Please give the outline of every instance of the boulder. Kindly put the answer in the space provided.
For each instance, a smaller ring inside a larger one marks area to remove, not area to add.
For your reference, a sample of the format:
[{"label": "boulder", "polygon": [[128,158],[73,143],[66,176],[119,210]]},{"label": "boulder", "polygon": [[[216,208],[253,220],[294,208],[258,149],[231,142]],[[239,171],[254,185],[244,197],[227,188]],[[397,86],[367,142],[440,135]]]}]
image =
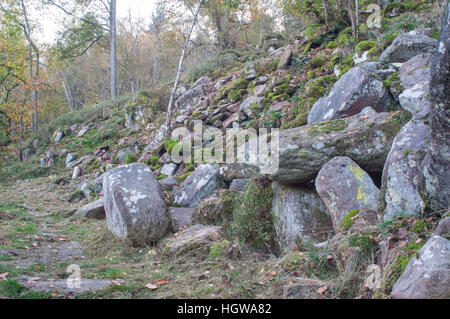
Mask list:
[{"label": "boulder", "polygon": [[230,185],[230,190],[236,191],[240,191],[244,190],[247,184],[249,183],[250,179],[234,179]]},{"label": "boulder", "polygon": [[284,69],[288,67],[291,63],[291,59],[294,51],[294,46],[290,44],[286,46],[280,60],[279,67],[280,69]]},{"label": "boulder", "polygon": [[130,154],[134,154],[135,152],[133,147],[128,147],[119,151],[116,156],[119,163],[125,163],[127,155]]},{"label": "boulder", "polygon": [[265,84],[268,80],[269,78],[266,76],[261,76],[256,79],[256,83],[257,85],[261,85]]},{"label": "boulder", "polygon": [[78,132],[77,137],[81,137],[85,135],[89,130],[91,128],[92,124],[88,124],[90,125],[85,126]]},{"label": "boulder", "polygon": [[285,185],[275,182],[272,185],[273,193],[272,212],[275,218],[275,227],[279,244],[283,248],[295,248],[297,240],[303,241],[311,239],[317,242],[322,241],[327,239],[329,232],[333,233],[333,228],[330,215],[322,200],[316,192],[305,188]]},{"label": "boulder", "polygon": [[269,176],[273,179],[287,183],[307,182],[315,178],[322,166],[336,156],[346,156],[351,158],[367,172],[381,172],[394,139],[403,125],[399,118],[399,113],[376,113],[374,114],[361,114],[347,118],[289,129],[280,133],[279,142],[279,167],[277,171]]},{"label": "boulder", "polygon": [[430,143],[430,131],[428,125],[411,121],[403,127],[394,140],[392,147],[385,164],[383,171],[383,183],[381,197],[384,198],[386,204],[384,218],[386,220],[392,219],[399,214],[412,215],[418,215],[424,211],[425,205],[419,193],[418,186],[418,177],[420,168],[425,155],[427,153]]},{"label": "boulder", "polygon": [[315,102],[311,110],[308,115],[308,124],[350,116],[357,114],[365,107],[370,106],[378,112],[383,112],[387,111],[391,100],[387,90],[384,86],[382,82],[371,77],[369,73],[358,67],[351,69],[340,78],[334,85],[329,95],[321,98]]},{"label": "boulder", "polygon": [[65,165],[66,163],[66,168],[70,168],[74,166],[75,165],[76,155],[72,153],[69,153],[66,158]]},{"label": "boulder", "polygon": [[431,147],[424,161],[424,165],[419,181],[420,189],[428,195],[428,206],[432,212],[450,208],[450,169],[450,116],[449,118],[450,107],[450,6],[448,6],[446,15],[443,21],[443,25],[440,35],[439,42],[431,63],[431,71],[430,94],[431,101],[430,114],[429,118],[431,131]]},{"label": "boulder", "polygon": [[168,176],[173,176],[178,166],[174,163],[169,163],[164,165],[161,170],[161,174]]},{"label": "boulder", "polygon": [[104,199],[102,198],[98,200],[88,204],[80,208],[75,212],[73,216],[77,218],[81,218],[100,219],[104,219],[105,217]]},{"label": "boulder", "polygon": [[54,165],[54,156],[52,152],[53,151],[47,151],[45,156],[40,159],[40,166],[45,167],[50,167]]},{"label": "boulder", "polygon": [[64,132],[62,130],[59,130],[55,131],[55,132],[52,137],[53,137],[53,141],[56,143],[57,143],[62,140],[63,136],[64,138]]},{"label": "boulder", "polygon": [[194,250],[202,248],[209,250],[210,247],[215,243],[221,241],[222,237],[220,233],[222,228],[218,226],[206,226],[198,224],[190,227],[178,233],[176,237],[170,238],[165,242],[165,252],[169,255],[176,255],[188,253]]},{"label": "boulder", "polygon": [[431,54],[426,53],[424,54],[420,54],[412,58],[403,64],[402,65],[399,70],[399,76],[403,89],[407,89],[413,87],[421,82],[429,82],[431,79],[430,66]]},{"label": "boulder", "polygon": [[398,280],[394,285],[391,294],[393,298],[400,299],[450,299],[450,241],[434,234],[419,251],[417,256],[412,257]]},{"label": "boulder", "polygon": [[195,207],[200,200],[209,196],[215,189],[225,187],[225,186],[219,175],[219,165],[214,166],[210,164],[198,165],[193,174],[192,174],[176,188],[174,190],[175,203],[185,207]]},{"label": "boulder", "polygon": [[222,166],[219,171],[219,174],[223,181],[228,183],[234,180],[239,179],[249,179],[253,177],[258,174],[258,168],[244,163],[230,163]]},{"label": "boulder", "polygon": [[435,230],[434,233],[436,235],[443,237],[447,239],[450,239],[450,216],[447,216],[439,221],[438,225]]},{"label": "boulder", "polygon": [[261,102],[263,98],[261,97],[251,96],[247,98],[240,104],[239,109],[240,112],[245,114],[246,116],[251,117],[253,116],[253,114],[250,108],[251,105],[255,103],[259,105]]},{"label": "boulder", "polygon": [[437,40],[426,35],[421,32],[416,32],[414,29],[413,31],[406,33],[401,34],[397,36],[390,46],[380,55],[379,61],[383,63],[391,63],[398,62],[402,63],[406,62],[415,56],[420,54],[424,54],[429,53],[434,51],[438,42]]},{"label": "boulder", "polygon": [[259,96],[263,94],[267,87],[266,85],[262,84],[263,85],[259,85],[255,86],[255,87],[253,91],[253,95],[255,96]]},{"label": "boulder", "polygon": [[200,85],[194,86],[180,96],[176,101],[176,107],[177,109],[181,109],[183,110],[193,108],[200,103],[201,99],[205,97],[207,95],[208,91],[208,85],[202,84],[198,84]]},{"label": "boulder", "polygon": [[227,118],[222,124],[223,128],[230,128],[234,122],[239,122],[239,113],[237,112]]},{"label": "boulder", "polygon": [[430,82],[426,81],[423,81],[410,88],[409,88],[402,92],[399,96],[399,102],[403,109],[404,109],[411,113],[414,120],[423,120],[428,119],[429,114],[430,110],[430,99],[429,92]]},{"label": "boulder", "polygon": [[190,208],[169,207],[169,215],[172,221],[172,228],[174,232],[178,232],[179,231],[185,227],[191,224],[193,210],[194,209]]},{"label": "boulder", "polygon": [[364,209],[377,210],[379,191],[368,174],[361,169],[354,161],[347,157],[336,157],[323,166],[316,178],[315,183],[316,189],[329,211],[333,222],[333,226],[336,232],[343,230],[342,220],[350,211]]},{"label": "boulder", "polygon": [[179,185],[178,181],[172,176],[169,176],[159,181],[161,188],[162,191],[172,191],[173,187]]},{"label": "boulder", "polygon": [[144,164],[131,164],[129,165],[120,166],[105,173],[103,180],[103,187],[107,225],[109,230],[113,232],[117,237],[129,239],[134,245],[139,245],[157,241],[161,239],[169,230],[170,222],[166,212],[166,206],[161,193],[159,184],[156,180],[151,170]]},{"label": "boulder", "polygon": [[80,177],[82,174],[82,169],[78,166],[77,165],[74,169],[72,177],[72,179],[76,179]]}]

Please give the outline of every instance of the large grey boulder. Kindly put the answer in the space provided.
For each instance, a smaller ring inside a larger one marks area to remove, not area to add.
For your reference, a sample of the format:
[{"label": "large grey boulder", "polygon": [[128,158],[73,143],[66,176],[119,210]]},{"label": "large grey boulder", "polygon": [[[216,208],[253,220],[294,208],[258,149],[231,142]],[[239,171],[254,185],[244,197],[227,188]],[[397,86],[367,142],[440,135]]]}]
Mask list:
[{"label": "large grey boulder", "polygon": [[409,262],[398,280],[394,285],[391,294],[395,299],[438,299],[446,299],[450,298],[450,241],[434,234],[419,251],[418,256],[413,257]]},{"label": "large grey boulder", "polygon": [[204,78],[200,78],[189,90],[181,95],[176,101],[176,107],[183,110],[187,109],[191,109],[198,105],[202,99],[207,95],[210,82],[205,81]]},{"label": "large grey boulder", "polygon": [[400,214],[411,215],[417,215],[423,212],[425,205],[419,193],[418,186],[418,176],[423,159],[428,150],[430,143],[430,131],[428,125],[411,121],[406,125],[401,130],[394,140],[392,147],[385,164],[383,171],[383,185],[381,191],[381,196],[384,200],[386,205],[385,210],[384,219],[388,220]]},{"label": "large grey boulder", "polygon": [[160,240],[169,230],[170,222],[166,212],[166,206],[161,193],[159,184],[156,180],[151,170],[144,164],[132,164],[128,165],[120,166],[105,173],[103,180],[103,187],[107,225],[109,230],[119,237],[128,239],[135,245],[139,245],[154,242]]},{"label": "large grey boulder", "polygon": [[219,165],[204,164],[198,166],[192,174],[176,188],[174,190],[175,203],[185,207],[195,207],[199,201],[209,196],[215,189],[225,187],[224,183],[219,176]]},{"label": "large grey boulder", "polygon": [[304,241],[310,239],[317,241],[327,240],[328,234],[333,233],[333,229],[331,219],[329,213],[322,200],[316,192],[305,188],[285,185],[273,181],[272,185],[273,193],[272,212],[275,218],[275,227],[279,244],[283,248],[295,248],[297,240]]},{"label": "large grey boulder", "polygon": [[426,53],[424,54],[420,54],[412,58],[403,64],[399,69],[399,76],[403,89],[407,89],[413,87],[417,84],[421,82],[429,82],[431,79],[430,67],[431,53]]},{"label": "large grey boulder", "polygon": [[104,199],[102,198],[98,200],[90,203],[80,208],[75,212],[73,216],[77,218],[81,218],[100,219],[105,219]]},{"label": "large grey boulder", "polygon": [[423,81],[410,88],[409,88],[402,92],[399,96],[399,102],[402,107],[412,114],[413,120],[421,120],[428,119],[429,114],[431,105],[429,92],[430,82],[428,81]]},{"label": "large grey boulder", "polygon": [[448,6],[446,16],[443,22],[443,27],[440,33],[439,43],[432,60],[431,67],[431,80],[430,87],[431,107],[430,112],[431,146],[429,152],[425,158],[424,168],[419,180],[420,187],[428,196],[428,205],[431,211],[438,211],[446,209],[450,206],[450,169],[450,118],[449,114],[450,110],[450,6]]},{"label": "large grey boulder", "polygon": [[361,169],[354,161],[347,157],[336,157],[324,165],[320,171],[315,181],[316,189],[331,214],[334,230],[338,232],[343,229],[342,220],[350,211],[364,209],[377,210],[379,191],[368,174]]},{"label": "large grey boulder", "polygon": [[381,172],[393,141],[402,126],[398,113],[372,113],[356,115],[352,117],[290,129],[280,133],[279,144],[279,169],[268,177],[286,183],[307,182],[315,178],[322,166],[336,156],[346,156],[351,158],[367,172]]},{"label": "large grey boulder", "polygon": [[284,69],[288,67],[291,63],[291,59],[294,51],[294,46],[290,44],[286,46],[280,60],[279,67],[280,69]]},{"label": "large grey boulder", "polygon": [[361,110],[369,106],[378,112],[382,112],[387,111],[391,99],[387,91],[382,82],[370,76],[370,74],[360,67],[356,67],[351,69],[336,82],[328,96],[319,99],[313,106],[308,115],[308,124],[350,116],[360,113]]},{"label": "large grey boulder", "polygon": [[392,44],[380,55],[379,61],[383,63],[406,62],[410,59],[417,55],[427,53],[433,52],[437,44],[437,40],[426,35],[424,33],[414,30],[407,33],[403,33],[396,37]]}]

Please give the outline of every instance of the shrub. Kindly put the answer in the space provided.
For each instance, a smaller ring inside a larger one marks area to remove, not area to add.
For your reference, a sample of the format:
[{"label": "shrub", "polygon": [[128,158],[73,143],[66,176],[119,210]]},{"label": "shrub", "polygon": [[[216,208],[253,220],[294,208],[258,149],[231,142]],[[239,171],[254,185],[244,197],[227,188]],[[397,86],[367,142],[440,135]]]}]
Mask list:
[{"label": "shrub", "polygon": [[215,244],[210,247],[210,251],[209,256],[211,258],[216,258],[222,256],[229,247],[230,246],[230,242],[226,240],[223,241]]},{"label": "shrub", "polygon": [[369,50],[375,47],[376,47],[377,44],[376,41],[371,41],[367,40],[369,41],[363,41],[357,44],[356,49],[355,47],[355,52],[360,54],[361,53]]},{"label": "shrub", "polygon": [[270,182],[266,177],[256,177],[249,182],[246,187],[243,195],[237,198],[234,208],[234,219],[232,227],[232,231],[239,240],[255,248],[275,248],[275,231],[273,221],[273,216],[271,211],[272,207],[272,201],[273,193]]},{"label": "shrub", "polygon": [[339,44],[335,41],[330,41],[327,46],[327,48],[333,49],[337,47],[338,45]]},{"label": "shrub", "polygon": [[319,67],[323,66],[326,62],[326,61],[323,57],[319,56],[314,58],[313,58],[310,63],[310,67],[313,69],[319,68]]},{"label": "shrub", "polygon": [[126,155],[125,164],[130,164],[135,163],[137,162],[137,158],[132,154],[128,154]]},{"label": "shrub", "polygon": [[164,142],[164,146],[166,150],[166,151],[170,153],[172,150],[179,142],[178,140],[167,140]]}]

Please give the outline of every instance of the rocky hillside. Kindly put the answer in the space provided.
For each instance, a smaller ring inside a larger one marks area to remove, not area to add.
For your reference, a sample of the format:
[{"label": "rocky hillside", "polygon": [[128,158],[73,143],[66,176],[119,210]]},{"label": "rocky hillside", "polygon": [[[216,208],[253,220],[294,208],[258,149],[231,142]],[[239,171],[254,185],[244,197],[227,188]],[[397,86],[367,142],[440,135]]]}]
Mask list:
[{"label": "rocky hillside", "polygon": [[[351,29],[327,30],[317,25],[310,26],[292,42],[288,43],[280,36],[268,36],[262,49],[225,52],[222,66],[198,73],[191,83],[186,82],[178,89],[173,127],[187,127],[191,135],[196,121],[223,131],[232,127],[280,129],[279,169],[272,174],[260,174],[260,166],[241,163],[175,163],[170,154],[180,141],[166,138],[164,124],[168,90],[145,90],[134,96],[125,96],[61,116],[37,134],[29,137],[20,155],[24,162],[17,161],[17,145],[4,141],[1,156],[0,242],[0,295],[12,297],[163,297],[374,298],[450,298],[449,131],[450,16],[441,17],[425,3],[419,2],[386,6],[381,30],[362,28],[359,42],[352,37]],[[70,264],[81,264],[84,289],[66,289],[60,281],[68,276],[64,269]],[[206,143],[195,152],[204,153],[210,144]],[[52,284],[56,272],[60,278]]]}]

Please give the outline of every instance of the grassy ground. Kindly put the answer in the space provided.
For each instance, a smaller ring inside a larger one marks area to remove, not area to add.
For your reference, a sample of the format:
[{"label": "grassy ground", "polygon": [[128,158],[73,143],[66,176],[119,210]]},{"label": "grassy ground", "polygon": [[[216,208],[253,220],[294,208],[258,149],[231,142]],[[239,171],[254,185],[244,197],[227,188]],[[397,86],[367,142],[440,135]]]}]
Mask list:
[{"label": "grassy ground", "polygon": [[[290,271],[282,267],[276,258],[248,252],[237,259],[232,259],[225,255],[211,258],[208,249],[198,249],[185,255],[174,257],[164,256],[161,247],[132,248],[125,242],[114,238],[106,228],[105,221],[91,220],[79,220],[62,217],[77,204],[70,204],[67,199],[70,188],[53,184],[47,177],[0,186],[0,260],[0,274],[8,273],[6,280],[0,280],[0,297],[7,298],[171,298],[281,298],[280,286],[294,279]],[[35,281],[51,279],[63,279],[69,276],[65,269],[71,264],[79,264],[82,278],[95,279],[111,279],[114,284],[104,290],[79,294],[65,294],[56,290],[45,292],[32,292],[21,283],[22,278],[40,278]],[[161,280],[168,281],[154,290],[147,288],[146,284]]]}]

